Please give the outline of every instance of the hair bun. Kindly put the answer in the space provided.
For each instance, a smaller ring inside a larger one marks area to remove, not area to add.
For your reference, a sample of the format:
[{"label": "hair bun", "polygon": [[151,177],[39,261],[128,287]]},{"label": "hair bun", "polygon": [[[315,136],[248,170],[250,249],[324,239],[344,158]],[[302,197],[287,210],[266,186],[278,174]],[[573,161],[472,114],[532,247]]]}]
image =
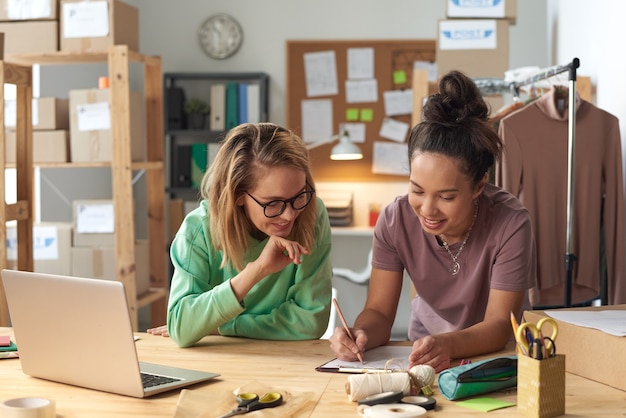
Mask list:
[{"label": "hair bun", "polygon": [[439,83],[439,93],[433,95],[429,97],[424,107],[423,112],[424,120],[431,122],[446,124],[454,124],[463,123],[469,120],[476,120],[487,121],[489,114],[489,109],[476,85],[469,77],[458,71],[451,71],[442,77]]}]

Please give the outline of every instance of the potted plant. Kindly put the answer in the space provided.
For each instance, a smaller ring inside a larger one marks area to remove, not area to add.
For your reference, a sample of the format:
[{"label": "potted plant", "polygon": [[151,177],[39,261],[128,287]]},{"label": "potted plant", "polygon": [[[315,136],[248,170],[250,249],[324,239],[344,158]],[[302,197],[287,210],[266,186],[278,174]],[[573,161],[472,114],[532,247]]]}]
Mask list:
[{"label": "potted plant", "polygon": [[206,121],[206,117],[209,112],[209,105],[206,101],[196,98],[191,98],[185,102],[184,106],[184,110],[187,115],[188,123],[190,129],[203,129],[205,125]]}]

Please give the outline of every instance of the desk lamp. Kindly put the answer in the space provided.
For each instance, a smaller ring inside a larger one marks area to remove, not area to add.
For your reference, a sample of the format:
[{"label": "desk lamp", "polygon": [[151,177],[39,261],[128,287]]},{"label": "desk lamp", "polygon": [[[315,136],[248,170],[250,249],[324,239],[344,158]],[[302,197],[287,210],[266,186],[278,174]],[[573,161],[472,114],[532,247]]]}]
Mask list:
[{"label": "desk lamp", "polygon": [[312,149],[322,145],[329,144],[339,139],[339,143],[332,148],[330,158],[333,160],[357,160],[363,158],[363,154],[358,146],[350,140],[349,135],[347,131],[343,131],[341,135],[335,135],[327,140],[320,141],[309,144],[307,144],[307,149]]}]

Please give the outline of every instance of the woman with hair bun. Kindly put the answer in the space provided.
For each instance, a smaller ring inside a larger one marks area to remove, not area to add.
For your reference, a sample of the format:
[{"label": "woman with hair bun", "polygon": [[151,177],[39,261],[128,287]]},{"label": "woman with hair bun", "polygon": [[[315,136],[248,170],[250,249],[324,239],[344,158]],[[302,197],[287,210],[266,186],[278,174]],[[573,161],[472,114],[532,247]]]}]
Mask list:
[{"label": "woman with hair bun", "polygon": [[412,305],[408,336],[413,343],[408,367],[418,364],[430,365],[438,372],[451,366],[452,360],[489,353],[502,349],[512,337],[511,312],[519,319],[523,310],[530,309],[528,290],[534,286],[536,279],[536,260],[534,239],[529,214],[517,198],[505,191],[487,182],[489,169],[502,154],[502,142],[487,120],[489,110],[473,80],[454,70],[441,78],[438,93],[429,97],[423,109],[423,121],[413,128],[408,143],[410,174],[408,194],[397,198],[381,213],[374,232],[372,270],[367,300],[352,329],[355,343],[340,326],[330,339],[331,348],[340,360],[355,360],[359,352],[385,344],[389,341],[401,291],[404,269],[408,273],[416,292]]}]

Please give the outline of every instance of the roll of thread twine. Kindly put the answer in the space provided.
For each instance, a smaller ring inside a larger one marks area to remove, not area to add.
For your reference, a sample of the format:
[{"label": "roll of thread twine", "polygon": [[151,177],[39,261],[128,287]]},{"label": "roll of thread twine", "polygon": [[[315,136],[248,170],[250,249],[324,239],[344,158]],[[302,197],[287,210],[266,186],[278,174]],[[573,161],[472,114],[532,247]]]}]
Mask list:
[{"label": "roll of thread twine", "polygon": [[434,382],[435,378],[435,370],[431,366],[425,365],[418,365],[414,366],[409,370],[402,370],[402,362],[398,359],[389,359],[385,364],[384,369],[390,373],[367,373],[359,375],[353,375],[349,377],[345,388],[350,400],[354,402],[371,395],[389,391],[394,392],[401,391],[406,395],[424,393],[427,397],[433,393],[430,387]]},{"label": "roll of thread twine", "polygon": [[427,412],[424,408],[414,405],[394,403],[392,404],[380,404],[365,408],[361,411],[358,411],[361,415],[367,418],[415,418],[425,416]]},{"label": "roll of thread twine", "polygon": [[408,372],[391,372],[389,373],[372,373],[358,374],[349,376],[346,385],[346,391],[350,401],[355,402],[368,396],[384,392],[396,392],[401,391],[405,395],[411,394],[411,380]]}]

